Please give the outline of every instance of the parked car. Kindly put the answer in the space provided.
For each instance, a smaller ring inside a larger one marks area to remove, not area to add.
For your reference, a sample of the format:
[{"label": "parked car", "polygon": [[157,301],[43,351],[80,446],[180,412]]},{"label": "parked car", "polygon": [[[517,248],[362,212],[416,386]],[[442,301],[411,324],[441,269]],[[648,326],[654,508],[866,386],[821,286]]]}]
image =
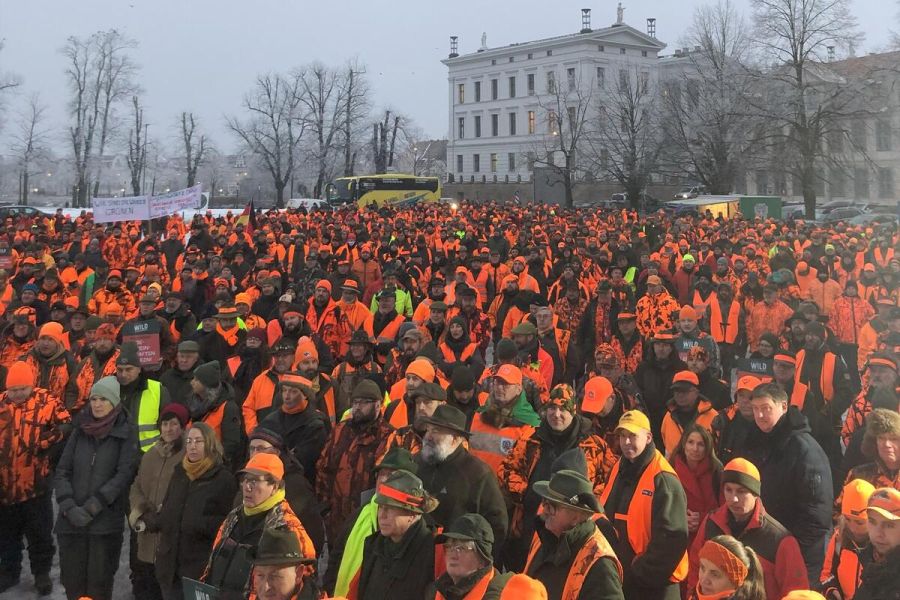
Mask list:
[{"label": "parked car", "polygon": [[688,185],[683,187],[674,195],[673,200],[693,199],[700,195],[705,195],[707,192],[704,186],[700,185]]},{"label": "parked car", "polygon": [[7,205],[5,206],[0,206],[0,219],[4,219],[8,217],[14,217],[22,216],[33,217],[47,215],[52,213],[41,210],[32,206],[18,205]]},{"label": "parked car", "polygon": [[860,216],[864,214],[864,210],[860,207],[850,207],[834,208],[821,218],[824,223],[832,223],[840,221],[849,221],[849,220]]},{"label": "parked car", "polygon": [[898,215],[889,213],[867,213],[851,218],[849,222],[854,225],[894,224],[898,224]]},{"label": "parked car", "polygon": [[827,215],[837,209],[855,207],[865,210],[866,204],[865,202],[859,202],[854,199],[845,199],[843,200],[832,200],[821,205],[816,209],[823,215]]}]

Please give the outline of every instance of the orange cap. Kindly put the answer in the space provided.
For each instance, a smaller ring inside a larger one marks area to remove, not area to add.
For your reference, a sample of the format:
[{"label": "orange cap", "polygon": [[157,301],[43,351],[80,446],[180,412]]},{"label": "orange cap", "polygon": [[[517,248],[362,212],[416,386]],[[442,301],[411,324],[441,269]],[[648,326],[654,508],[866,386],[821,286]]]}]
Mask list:
[{"label": "orange cap", "polygon": [[28,363],[21,361],[16,361],[9,367],[6,378],[6,387],[9,388],[23,386],[33,386],[35,382],[35,374],[32,368]]},{"label": "orange cap", "polygon": [[745,375],[738,380],[736,391],[746,390],[751,391],[753,390],[762,383],[760,379],[754,376],[750,375]]},{"label": "orange cap", "polygon": [[501,287],[504,288],[510,283],[518,283],[518,277],[514,275],[510,274],[511,275],[508,275],[502,280]]},{"label": "orange cap", "polygon": [[249,294],[245,293],[237,293],[235,297],[234,301],[236,305],[239,304],[247,304],[248,306],[252,304],[251,298],[250,298]]},{"label": "orange cap", "polygon": [[686,305],[680,309],[679,315],[679,319],[695,320],[695,321],[699,319],[697,312],[692,306]]},{"label": "orange cap", "polygon": [[539,581],[524,574],[515,574],[509,580],[501,592],[500,596],[500,600],[548,600],[548,595],[545,586]]},{"label": "orange cap", "polygon": [[843,488],[841,511],[842,515],[859,518],[864,518],[870,497],[875,490],[875,487],[867,481],[860,479],[854,479],[846,484]]},{"label": "orange cap", "polygon": [[435,377],[435,368],[429,360],[423,358],[419,358],[412,361],[409,365],[406,370],[407,375],[411,374],[416,375],[427,382],[433,382]]},{"label": "orange cap", "polygon": [[607,378],[600,376],[595,376],[587,381],[584,388],[582,404],[581,408],[583,412],[598,414],[603,410],[609,397],[613,392],[613,385]]},{"label": "orange cap", "polygon": [[[689,370],[683,370],[676,373],[672,381],[672,387],[676,387],[676,384],[692,384],[694,386],[699,387],[699,379],[696,373]],[[683,387],[682,385],[678,387]]]},{"label": "orange cap", "polygon": [[237,473],[248,473],[260,475],[270,475],[279,481],[283,479],[284,475],[284,466],[282,461],[277,455],[260,452],[251,457],[244,468]]},{"label": "orange cap", "polygon": [[889,520],[893,521],[900,520],[900,491],[893,488],[877,488],[870,496],[868,502],[867,510],[876,513]]},{"label": "orange cap", "polygon": [[522,373],[520,368],[511,364],[503,364],[498,370],[494,377],[501,379],[506,383],[512,385],[521,385],[523,380],[522,377]]}]

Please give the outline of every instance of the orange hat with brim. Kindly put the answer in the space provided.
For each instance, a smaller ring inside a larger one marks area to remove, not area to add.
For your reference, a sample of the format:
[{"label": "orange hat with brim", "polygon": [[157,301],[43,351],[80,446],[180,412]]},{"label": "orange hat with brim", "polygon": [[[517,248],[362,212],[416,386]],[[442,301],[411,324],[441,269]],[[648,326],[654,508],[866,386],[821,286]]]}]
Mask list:
[{"label": "orange hat with brim", "polygon": [[494,377],[502,380],[506,383],[512,385],[521,385],[523,380],[522,372],[520,368],[511,364],[503,364],[498,370]]},{"label": "orange hat with brim", "polygon": [[885,518],[892,521],[900,520],[900,491],[893,488],[885,488],[877,488],[870,496],[868,502],[867,511],[876,513]]},{"label": "orange hat with brim", "polygon": [[612,383],[606,378],[601,376],[596,376],[588,380],[584,388],[581,408],[583,412],[594,414],[599,414],[604,408],[607,401],[614,391]]},{"label": "orange hat with brim", "polygon": [[277,455],[260,452],[251,457],[244,468],[238,472],[259,475],[269,475],[280,482],[284,477],[284,465],[281,459]]}]

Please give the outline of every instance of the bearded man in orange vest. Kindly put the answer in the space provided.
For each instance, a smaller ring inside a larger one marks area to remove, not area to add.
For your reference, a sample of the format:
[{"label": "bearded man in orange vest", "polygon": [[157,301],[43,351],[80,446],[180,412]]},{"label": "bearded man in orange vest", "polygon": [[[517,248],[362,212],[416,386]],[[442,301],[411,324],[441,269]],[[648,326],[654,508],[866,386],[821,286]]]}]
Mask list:
[{"label": "bearded man in orange vest", "polygon": [[603,509],[593,492],[593,484],[581,473],[567,468],[554,473],[549,481],[536,481],[533,490],[540,496],[543,509],[525,567],[525,573],[544,584],[547,590],[547,597],[580,600],[591,598],[625,599],[623,591],[623,569],[611,545],[592,519],[596,513],[602,513]]},{"label": "bearded man in orange vest", "polygon": [[632,410],[622,414],[616,429],[622,457],[613,468],[600,499],[619,536],[613,543],[616,554],[624,568],[623,586],[625,597],[646,600],[680,600],[680,583],[688,575],[688,534],[686,496],[674,470],[662,454],[655,447],[648,417],[640,411]]}]

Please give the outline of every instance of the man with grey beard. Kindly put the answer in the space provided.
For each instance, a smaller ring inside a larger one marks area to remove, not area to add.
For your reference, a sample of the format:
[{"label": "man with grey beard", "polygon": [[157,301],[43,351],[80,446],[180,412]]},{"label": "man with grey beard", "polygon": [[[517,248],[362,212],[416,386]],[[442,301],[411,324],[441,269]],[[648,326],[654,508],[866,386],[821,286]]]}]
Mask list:
[{"label": "man with grey beard", "polygon": [[432,416],[420,420],[426,425],[421,452],[417,455],[418,473],[427,492],[437,498],[441,504],[431,515],[438,526],[448,527],[457,517],[467,513],[477,513],[484,517],[492,527],[495,540],[493,551],[494,557],[498,557],[507,533],[508,521],[506,506],[496,476],[487,464],[470,454],[463,443],[471,435],[466,429],[466,416],[457,408],[445,404],[438,406]]}]

